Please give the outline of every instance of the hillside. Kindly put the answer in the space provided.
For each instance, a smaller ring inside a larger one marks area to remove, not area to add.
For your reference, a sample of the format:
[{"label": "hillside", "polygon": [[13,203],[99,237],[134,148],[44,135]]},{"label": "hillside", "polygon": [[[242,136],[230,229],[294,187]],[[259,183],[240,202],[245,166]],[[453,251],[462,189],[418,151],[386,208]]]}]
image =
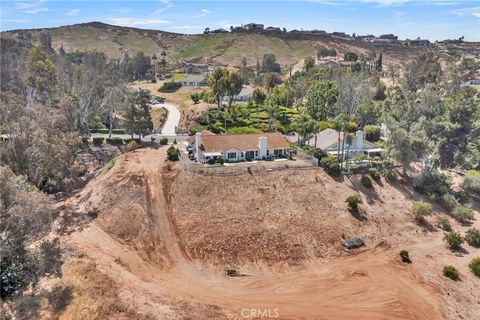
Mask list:
[{"label": "hillside", "polygon": [[[79,193],[65,202],[65,206],[79,213],[96,212],[99,217],[85,229],[72,233],[68,242],[74,249],[85,253],[96,262],[100,271],[105,272],[122,291],[121,295],[126,307],[140,310],[144,314],[170,319],[180,319],[194,316],[211,319],[236,319],[243,307],[274,308],[280,305],[283,318],[312,319],[320,313],[329,318],[352,318],[359,307],[371,319],[407,319],[476,318],[479,312],[466,307],[478,300],[474,276],[468,273],[468,266],[458,263],[462,258],[449,253],[441,239],[441,232],[427,230],[413,223],[408,210],[412,201],[421,197],[402,181],[390,184],[382,180],[372,191],[363,190],[367,195],[373,211],[363,218],[354,216],[347,210],[343,199],[354,191],[348,181],[330,178],[321,169],[289,170],[242,176],[204,176],[183,172],[177,164],[164,163],[165,147],[159,150],[145,149],[122,155],[110,172],[100,174]],[[367,247],[356,252],[346,252],[339,244],[342,236],[363,236]],[[441,264],[458,264],[465,281],[453,283],[441,275]],[[397,251],[408,247],[415,262],[410,265],[400,264]],[[240,271],[245,277],[231,278],[225,276],[225,270],[232,267]],[[469,249],[469,257],[478,254],[478,249]],[[309,308],[298,307],[307,304]]]},{"label": "hillside", "polygon": [[384,61],[394,60],[399,62],[403,59],[427,52],[425,48],[408,48],[398,44],[378,46],[355,40],[347,40],[322,36],[286,33],[269,34],[263,33],[234,33],[199,35],[191,35],[179,34],[155,30],[148,30],[110,25],[98,22],[94,22],[56,28],[3,31],[1,36],[7,38],[31,38],[38,41],[39,34],[47,32],[52,35],[53,48],[59,49],[62,44],[66,51],[79,50],[95,50],[103,52],[113,58],[120,58],[126,53],[132,55],[141,50],[149,55],[165,50],[169,61],[174,63],[188,61],[226,64],[232,66],[240,65],[242,58],[246,56],[248,65],[254,66],[258,58],[262,57],[266,53],[273,53],[281,64],[285,66],[293,66],[307,56],[315,55],[320,47],[335,48],[339,55],[352,50],[358,53],[367,53],[372,50],[384,52]]}]

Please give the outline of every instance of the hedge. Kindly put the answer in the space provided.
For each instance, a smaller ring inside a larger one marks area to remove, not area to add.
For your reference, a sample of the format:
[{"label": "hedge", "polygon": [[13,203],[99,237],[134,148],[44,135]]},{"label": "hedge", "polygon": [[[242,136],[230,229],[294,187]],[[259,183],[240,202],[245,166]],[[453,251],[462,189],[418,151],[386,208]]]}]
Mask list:
[{"label": "hedge", "polygon": [[[109,129],[90,129],[90,133],[96,133],[105,134],[109,134]],[[125,129],[119,128],[117,129],[112,129],[112,134],[125,134]]]},{"label": "hedge", "polygon": [[165,82],[158,90],[158,92],[167,93],[172,93],[178,90],[182,85],[180,82]]},{"label": "hedge", "polygon": [[108,143],[114,145],[119,145],[123,144],[123,139],[122,139],[118,137],[108,137],[105,139],[106,143]]},{"label": "hedge", "polygon": [[105,141],[106,140],[102,137],[93,137],[92,140],[93,145],[94,145],[98,146],[103,144]]}]

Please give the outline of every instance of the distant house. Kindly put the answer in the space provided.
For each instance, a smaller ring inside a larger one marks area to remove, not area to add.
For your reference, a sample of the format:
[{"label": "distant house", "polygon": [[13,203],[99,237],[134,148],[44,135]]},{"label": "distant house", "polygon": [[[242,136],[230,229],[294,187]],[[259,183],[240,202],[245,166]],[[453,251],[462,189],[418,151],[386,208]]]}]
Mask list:
[{"label": "distant house", "polygon": [[266,28],[265,27],[264,31],[271,32],[281,32],[281,29],[277,27],[274,27],[270,26]]},{"label": "distant house", "polygon": [[430,43],[431,42],[427,39],[420,39],[419,37],[416,39],[411,40],[407,39],[406,41],[409,46],[414,47],[424,47],[429,45]]},{"label": "distant house", "polygon": [[393,40],[389,39],[377,38],[372,38],[365,41],[366,42],[367,42],[380,45],[393,43]]},{"label": "distant house", "polygon": [[[345,160],[353,156],[361,154],[372,155],[377,155],[381,153],[383,149],[371,142],[364,140],[363,130],[358,130],[355,135],[343,132],[340,132],[340,145],[339,142],[339,131],[329,128],[318,133],[316,138],[317,144],[315,147],[319,148],[328,153],[337,156],[338,150],[342,150],[343,141],[345,140],[344,151],[344,156]],[[306,142],[306,144],[313,145],[315,144],[315,135]],[[347,136],[351,136],[351,144],[348,143]]]},{"label": "distant house", "polygon": [[264,25],[263,24],[249,23],[250,24],[246,24],[242,27],[246,30],[250,30],[253,31],[258,30],[262,30],[264,29]]},{"label": "distant house", "polygon": [[332,31],[331,36],[341,38],[350,38],[352,37],[344,32],[333,32]]},{"label": "distant house", "polygon": [[194,73],[195,74],[207,73],[209,70],[209,66],[205,64],[200,64],[190,63],[185,65],[184,70],[185,73],[188,74]]},{"label": "distant house", "polygon": [[182,86],[202,86],[206,84],[206,75],[204,74],[186,74],[182,80],[180,80]]},{"label": "distant house", "polygon": [[378,37],[381,39],[388,39],[394,41],[398,40],[398,36],[396,36],[392,34],[383,34]]},{"label": "distant house", "polygon": [[[252,97],[254,89],[250,86],[244,86],[240,92],[239,94],[234,96],[233,100],[237,102],[246,102]],[[228,101],[229,98],[225,96],[223,99],[224,101]]]},{"label": "distant house", "polygon": [[229,31],[225,29],[221,28],[220,29],[216,29],[212,31],[209,32],[215,34],[224,33],[228,33]]},{"label": "distant house", "polygon": [[206,130],[196,133],[189,141],[189,150],[197,161],[203,163],[213,162],[216,157],[221,157],[227,162],[235,162],[251,160],[262,160],[280,158],[285,158],[289,147],[288,143],[280,132],[274,132],[255,134],[225,135],[216,135],[209,131]]},{"label": "distant house", "polygon": [[329,61],[320,61],[318,65],[322,67],[330,69],[333,68],[337,68],[342,66],[341,64],[336,62],[332,60],[327,60]]}]

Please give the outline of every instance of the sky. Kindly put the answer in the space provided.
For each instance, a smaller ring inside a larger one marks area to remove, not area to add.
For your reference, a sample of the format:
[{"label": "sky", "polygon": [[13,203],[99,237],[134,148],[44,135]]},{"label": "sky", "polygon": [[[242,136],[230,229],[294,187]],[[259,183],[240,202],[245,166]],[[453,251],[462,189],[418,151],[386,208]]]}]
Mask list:
[{"label": "sky", "polygon": [[470,41],[480,41],[480,0],[467,1],[457,0],[344,0],[337,1],[329,0],[232,1],[199,1],[165,0],[135,1],[110,0],[104,1],[86,0],[82,1],[48,0],[1,0],[0,9],[0,27],[2,31],[15,29],[53,27],[96,21],[116,25],[168,31],[180,33],[202,33],[204,29],[228,28],[252,22],[284,28],[302,30],[317,29],[329,32],[338,31],[359,35],[392,33],[403,39],[420,37],[432,40],[455,39],[463,36]]}]

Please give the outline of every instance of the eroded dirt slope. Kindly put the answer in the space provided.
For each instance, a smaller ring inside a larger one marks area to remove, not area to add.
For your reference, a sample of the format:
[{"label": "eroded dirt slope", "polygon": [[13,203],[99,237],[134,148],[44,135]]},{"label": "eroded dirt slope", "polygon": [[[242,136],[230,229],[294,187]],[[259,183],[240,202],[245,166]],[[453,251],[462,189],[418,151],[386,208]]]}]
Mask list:
[{"label": "eroded dirt slope", "polygon": [[[281,171],[252,176],[222,177],[203,177],[182,172],[177,166],[164,163],[166,148],[158,150],[139,150],[121,157],[113,169],[99,176],[66,204],[80,210],[95,210],[99,217],[87,228],[70,236],[70,244],[94,259],[99,269],[109,275],[120,289],[119,295],[125,304],[142,313],[160,319],[241,319],[241,310],[248,309],[278,311],[281,319],[342,319],[363,316],[370,319],[442,319],[445,314],[439,290],[429,282],[411,265],[402,265],[388,244],[381,244],[381,236],[370,234],[382,230],[378,225],[386,219],[388,228],[397,228],[388,216],[373,217],[388,203],[372,199],[373,213],[364,221],[354,217],[344,208],[344,197],[354,192],[345,181],[333,181],[320,170]],[[338,244],[342,233],[365,235],[369,249],[347,257]],[[235,267],[245,276],[232,278],[225,276],[225,267]],[[404,194],[406,198],[391,203],[390,207],[400,206],[410,195]],[[416,226],[407,224],[407,229],[416,233]]]}]

